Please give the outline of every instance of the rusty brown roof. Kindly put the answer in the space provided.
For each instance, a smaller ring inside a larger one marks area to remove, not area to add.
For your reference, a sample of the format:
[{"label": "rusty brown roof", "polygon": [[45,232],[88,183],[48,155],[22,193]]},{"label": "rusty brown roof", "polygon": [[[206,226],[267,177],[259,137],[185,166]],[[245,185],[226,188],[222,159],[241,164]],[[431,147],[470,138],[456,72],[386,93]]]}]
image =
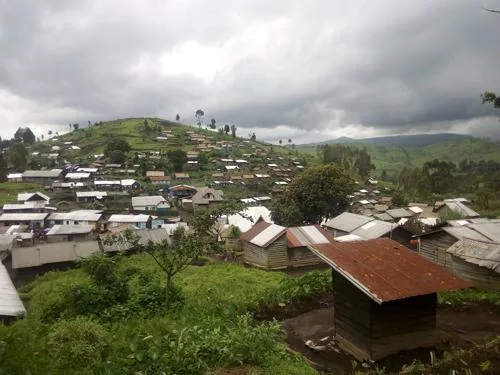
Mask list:
[{"label": "rusty brown roof", "polygon": [[376,302],[380,304],[385,302],[438,292],[460,289],[470,287],[469,283],[455,276],[442,267],[435,264],[394,241],[386,238],[375,239],[363,241],[313,245],[309,245],[310,249],[363,292]]},{"label": "rusty brown roof", "polygon": [[253,238],[271,225],[272,224],[262,220],[258,222],[254,225],[247,231],[242,233],[240,237],[241,241],[249,241]]}]

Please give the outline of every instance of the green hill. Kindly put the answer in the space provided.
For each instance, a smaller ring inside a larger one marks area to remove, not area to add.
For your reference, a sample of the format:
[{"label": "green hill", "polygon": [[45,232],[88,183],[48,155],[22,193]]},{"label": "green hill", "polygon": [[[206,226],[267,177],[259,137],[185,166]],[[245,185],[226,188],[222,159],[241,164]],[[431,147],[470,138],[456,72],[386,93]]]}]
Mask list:
[{"label": "green hill", "polygon": [[[460,135],[451,134],[449,135],[428,135],[410,136],[398,137],[386,137],[356,140],[349,138],[344,138],[328,141],[323,143],[338,143],[360,148],[366,148],[379,173],[383,170],[393,174],[398,172],[405,167],[415,167],[423,165],[427,161],[436,159],[455,162],[465,159],[477,161],[482,160],[491,160],[500,161],[500,143],[493,141]],[[297,145],[298,151],[315,154],[317,149],[317,144]]]}]

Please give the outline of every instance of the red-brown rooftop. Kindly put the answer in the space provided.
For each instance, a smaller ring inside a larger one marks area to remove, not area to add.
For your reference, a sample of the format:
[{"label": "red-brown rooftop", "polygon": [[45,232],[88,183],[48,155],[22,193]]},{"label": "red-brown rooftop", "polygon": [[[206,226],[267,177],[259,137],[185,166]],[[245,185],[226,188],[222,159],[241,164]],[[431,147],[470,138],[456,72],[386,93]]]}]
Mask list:
[{"label": "red-brown rooftop", "polygon": [[308,247],[332,267],[375,301],[380,303],[433,293],[465,288],[470,287],[469,283],[455,276],[442,267],[429,261],[396,242],[386,238],[353,242],[311,245]]}]

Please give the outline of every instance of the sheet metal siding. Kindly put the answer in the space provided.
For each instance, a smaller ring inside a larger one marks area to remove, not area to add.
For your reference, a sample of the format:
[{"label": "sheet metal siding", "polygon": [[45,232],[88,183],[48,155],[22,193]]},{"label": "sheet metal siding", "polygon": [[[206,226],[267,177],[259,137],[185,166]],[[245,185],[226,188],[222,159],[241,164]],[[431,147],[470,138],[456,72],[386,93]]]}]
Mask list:
[{"label": "sheet metal siding", "polygon": [[432,262],[442,266],[446,266],[446,250],[458,240],[451,235],[445,232],[438,232],[421,238],[420,249],[420,255]]},{"label": "sheet metal siding", "polygon": [[65,262],[75,261],[82,258],[85,258],[95,253],[100,251],[99,244],[95,241],[87,241],[83,242],[63,242],[47,244],[42,244],[37,246],[12,248],[12,268],[15,269],[32,267],[36,267],[45,264]]},{"label": "sheet metal siding", "polygon": [[16,316],[25,313],[26,311],[22,302],[3,263],[0,262],[0,316]]},{"label": "sheet metal siding", "polygon": [[500,290],[500,274],[492,270],[465,261],[456,256],[447,253],[447,260],[446,265],[448,269],[463,278],[473,283],[475,287],[481,289],[496,290]]},{"label": "sheet metal siding", "polygon": [[457,277],[394,241],[384,238],[373,240],[342,243],[338,242],[327,245],[313,245],[309,246],[314,252],[376,302],[381,303],[416,296],[469,287],[470,283]]}]

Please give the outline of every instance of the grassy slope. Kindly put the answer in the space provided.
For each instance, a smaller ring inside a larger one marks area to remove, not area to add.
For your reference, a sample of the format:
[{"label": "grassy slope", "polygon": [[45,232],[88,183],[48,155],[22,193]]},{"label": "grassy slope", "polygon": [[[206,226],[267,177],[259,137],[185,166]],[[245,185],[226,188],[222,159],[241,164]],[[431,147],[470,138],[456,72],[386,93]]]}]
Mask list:
[{"label": "grassy slope", "polygon": [[[234,264],[217,264],[200,267],[191,266],[176,276],[176,284],[181,287],[186,298],[185,304],[180,311],[136,320],[117,321],[107,327],[112,336],[108,354],[112,361],[117,361],[127,356],[131,336],[142,338],[150,335],[157,337],[173,330],[181,331],[186,327],[194,327],[208,321],[224,326],[226,321],[257,306],[260,301],[269,291],[276,290],[286,275],[278,272],[267,272]],[[90,281],[80,268],[68,271],[47,273],[25,289],[25,298],[29,298],[28,317],[12,326],[12,332],[20,336],[29,335],[30,343],[19,341],[17,348],[9,348],[6,359],[19,361],[16,367],[28,371],[34,368],[50,366],[50,363],[36,357],[49,349],[47,331],[50,327],[40,323],[39,319],[42,313],[61,298],[63,292],[69,285],[84,285]],[[291,356],[281,349],[270,355],[261,366],[242,363],[245,368],[256,374],[312,374],[316,373],[301,356]],[[124,259],[120,266],[123,270],[129,267],[138,267],[146,272],[159,273],[159,269],[150,256],[145,254],[138,254]],[[274,344],[278,347],[284,348],[284,342],[280,339]],[[0,342],[7,332],[7,328],[0,331]],[[131,283],[131,293],[138,287]]]},{"label": "grassy slope", "polygon": [[39,191],[43,192],[42,188],[40,184],[34,183],[16,183],[6,182],[0,184],[0,206],[2,206],[6,203],[16,203],[18,193],[27,192],[32,192]]}]

